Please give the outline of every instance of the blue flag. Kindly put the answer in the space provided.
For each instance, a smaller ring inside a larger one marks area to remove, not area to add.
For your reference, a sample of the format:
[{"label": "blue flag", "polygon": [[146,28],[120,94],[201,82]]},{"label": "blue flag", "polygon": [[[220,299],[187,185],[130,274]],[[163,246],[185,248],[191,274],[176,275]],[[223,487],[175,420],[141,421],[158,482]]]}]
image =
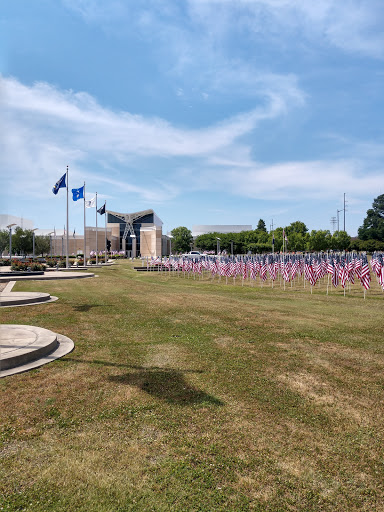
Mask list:
[{"label": "blue flag", "polygon": [[54,186],[52,190],[55,195],[57,194],[60,188],[66,188],[66,184],[65,180],[66,176],[66,172],[57,182]]},{"label": "blue flag", "polygon": [[84,198],[84,186],[77,189],[72,189],[73,199],[73,201],[77,201],[79,199]]}]

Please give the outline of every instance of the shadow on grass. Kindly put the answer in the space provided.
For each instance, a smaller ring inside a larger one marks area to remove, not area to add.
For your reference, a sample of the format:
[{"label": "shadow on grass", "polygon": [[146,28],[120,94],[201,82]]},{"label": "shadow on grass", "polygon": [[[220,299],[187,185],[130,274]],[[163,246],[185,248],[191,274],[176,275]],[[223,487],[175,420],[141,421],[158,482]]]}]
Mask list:
[{"label": "shadow on grass", "polygon": [[184,377],[182,372],[174,369],[154,369],[148,368],[139,371],[118,376],[110,376],[109,379],[111,381],[135,386],[146,392],[171,404],[184,405],[203,404],[221,406],[225,404],[222,401],[204,392],[193,387],[185,381]]},{"label": "shadow on grass", "polygon": [[92,309],[92,308],[99,307],[107,306],[107,304],[86,304],[82,305],[73,306],[74,311],[82,312],[86,312]]},{"label": "shadow on grass", "polygon": [[184,373],[204,373],[204,370],[186,369],[181,370],[178,368],[169,368],[165,369],[162,367],[152,366],[154,367],[147,367],[136,365],[122,363],[118,363],[101,360],[95,359],[91,360],[81,359],[70,357],[65,357],[65,359],[57,360],[58,362],[63,361],[61,362],[69,361],[77,363],[83,363],[94,364],[98,365],[116,367],[127,368],[135,370],[142,370],[153,371],[155,370],[172,371]]}]

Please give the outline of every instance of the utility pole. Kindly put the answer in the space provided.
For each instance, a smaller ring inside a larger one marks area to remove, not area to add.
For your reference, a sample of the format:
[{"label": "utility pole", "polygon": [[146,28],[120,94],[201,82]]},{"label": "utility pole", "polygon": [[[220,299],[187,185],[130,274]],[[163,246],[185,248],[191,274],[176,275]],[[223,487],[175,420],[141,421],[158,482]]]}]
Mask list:
[{"label": "utility pole", "polygon": [[344,226],[343,230],[345,231],[345,217],[346,207],[346,203],[345,196],[346,198],[346,193],[344,193],[344,209],[343,207],[344,215]]}]

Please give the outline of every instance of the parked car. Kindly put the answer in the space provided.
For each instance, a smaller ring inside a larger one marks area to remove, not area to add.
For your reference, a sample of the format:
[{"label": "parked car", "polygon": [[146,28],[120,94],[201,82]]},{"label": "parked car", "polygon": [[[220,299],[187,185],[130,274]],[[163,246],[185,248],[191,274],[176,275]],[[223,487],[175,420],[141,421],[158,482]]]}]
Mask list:
[{"label": "parked car", "polygon": [[198,251],[191,251],[188,253],[182,255],[185,257],[186,257],[194,259],[198,259],[202,257],[203,255]]}]

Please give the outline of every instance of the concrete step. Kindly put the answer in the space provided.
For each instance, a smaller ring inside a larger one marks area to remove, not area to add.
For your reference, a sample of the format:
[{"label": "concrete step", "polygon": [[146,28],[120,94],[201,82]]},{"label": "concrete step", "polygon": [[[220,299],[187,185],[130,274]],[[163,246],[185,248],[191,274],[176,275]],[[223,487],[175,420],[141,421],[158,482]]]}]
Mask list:
[{"label": "concrete step", "polygon": [[0,372],[24,365],[48,355],[57,349],[59,343],[57,338],[57,334],[49,330],[33,326],[19,325],[0,325]]},{"label": "concrete step", "polygon": [[26,305],[31,304],[42,303],[46,302],[51,301],[51,297],[49,293],[29,292],[2,292],[0,295],[0,307]]}]

